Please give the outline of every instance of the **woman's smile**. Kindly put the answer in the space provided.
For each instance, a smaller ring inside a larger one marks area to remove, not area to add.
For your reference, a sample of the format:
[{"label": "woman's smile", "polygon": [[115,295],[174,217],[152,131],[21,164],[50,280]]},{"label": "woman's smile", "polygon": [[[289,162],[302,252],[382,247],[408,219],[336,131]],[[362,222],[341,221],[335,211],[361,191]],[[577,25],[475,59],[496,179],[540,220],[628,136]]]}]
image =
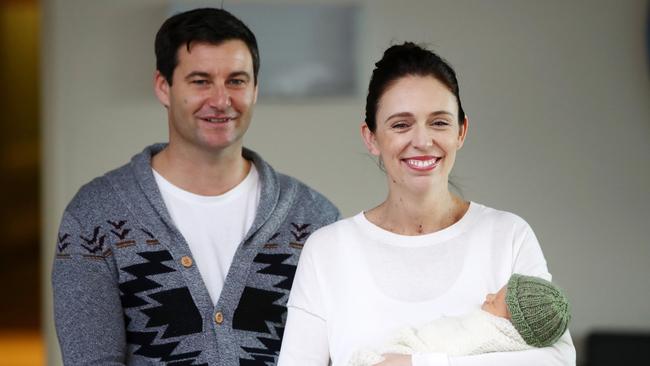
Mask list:
[{"label": "woman's smile", "polygon": [[416,156],[403,159],[402,160],[408,167],[417,171],[431,171],[435,169],[442,158],[433,156],[427,155],[424,156]]}]

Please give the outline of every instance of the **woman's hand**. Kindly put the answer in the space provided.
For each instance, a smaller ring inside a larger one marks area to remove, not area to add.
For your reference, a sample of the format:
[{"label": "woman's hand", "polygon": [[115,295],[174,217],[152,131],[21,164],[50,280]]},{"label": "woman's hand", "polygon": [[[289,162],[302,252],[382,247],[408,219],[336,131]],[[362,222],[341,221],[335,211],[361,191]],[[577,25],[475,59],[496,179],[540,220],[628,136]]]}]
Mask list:
[{"label": "woman's hand", "polygon": [[383,354],[384,360],[381,362],[374,365],[375,366],[412,366],[411,359],[411,355],[394,354],[390,353],[388,354]]}]

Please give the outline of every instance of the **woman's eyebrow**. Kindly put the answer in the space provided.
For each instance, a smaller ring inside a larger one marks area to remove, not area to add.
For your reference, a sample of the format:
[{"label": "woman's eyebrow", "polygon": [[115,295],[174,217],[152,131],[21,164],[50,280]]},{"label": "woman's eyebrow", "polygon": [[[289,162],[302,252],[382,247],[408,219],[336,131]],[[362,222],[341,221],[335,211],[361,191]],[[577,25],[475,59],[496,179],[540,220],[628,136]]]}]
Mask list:
[{"label": "woman's eyebrow", "polygon": [[[386,118],[385,122],[386,122],[396,117],[412,117],[413,115],[412,113],[408,112],[400,112],[393,114]],[[444,110],[438,110],[440,111],[435,111],[430,113],[430,116],[436,116],[443,115],[452,116],[453,118],[453,114],[451,112]]]},{"label": "woman's eyebrow", "polygon": [[413,115],[412,113],[408,112],[399,112],[394,114],[393,114],[386,118],[386,122],[396,117],[412,117]]}]

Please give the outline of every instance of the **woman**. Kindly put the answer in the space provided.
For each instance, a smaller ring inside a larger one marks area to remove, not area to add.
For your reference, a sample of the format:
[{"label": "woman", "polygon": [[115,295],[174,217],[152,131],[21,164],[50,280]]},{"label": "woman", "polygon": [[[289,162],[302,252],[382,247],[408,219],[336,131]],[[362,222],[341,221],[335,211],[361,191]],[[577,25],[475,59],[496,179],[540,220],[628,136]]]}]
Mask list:
[{"label": "woman", "polygon": [[[370,82],[366,108],[366,119],[360,129],[368,151],[379,158],[385,170],[388,183],[388,197],[379,206],[324,228],[312,234],[303,250],[289,301],[289,312],[278,366],[306,365],[345,366],[355,350],[380,346],[398,330],[407,326],[416,327],[441,316],[459,315],[480,307],[486,293],[494,293],[515,272],[550,279],[545,260],[533,231],[524,220],[515,215],[463,200],[449,191],[448,179],[457,152],[464,143],[468,128],[468,120],[462,108],[455,71],[436,54],[411,43],[388,48],[376,66]],[[440,365],[575,365],[575,353],[568,331],[554,346],[518,352],[489,353],[475,356],[449,357],[443,354],[388,355],[379,366],[402,365],[427,366]]]}]

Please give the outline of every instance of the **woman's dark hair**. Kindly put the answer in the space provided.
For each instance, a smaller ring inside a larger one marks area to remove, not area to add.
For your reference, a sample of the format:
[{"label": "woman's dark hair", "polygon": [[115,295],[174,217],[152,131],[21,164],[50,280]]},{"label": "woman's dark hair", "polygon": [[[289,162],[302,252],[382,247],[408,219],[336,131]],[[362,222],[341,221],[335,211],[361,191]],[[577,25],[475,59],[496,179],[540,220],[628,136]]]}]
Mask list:
[{"label": "woman's dark hair", "polygon": [[156,35],[155,42],[156,65],[157,69],[171,86],[173,72],[178,63],[178,48],[185,45],[189,51],[192,42],[203,42],[217,45],[230,40],[242,40],[247,46],[252,56],[255,85],[257,82],[257,77],[260,65],[260,58],[256,38],[250,29],[240,20],[226,10],[211,8],[200,8],[177,14],[171,17],[164,22]]},{"label": "woman's dark hair", "polygon": [[405,76],[432,76],[446,86],[455,95],[458,106],[458,114],[459,124],[464,124],[465,114],[461,102],[458,83],[455,72],[451,66],[437,54],[411,42],[406,42],[400,45],[391,46],[385,51],[381,60],[376,63],[370,80],[366,104],[366,112],[365,121],[368,127],[374,133],[376,129],[376,114],[379,100],[389,86],[397,80]]}]

